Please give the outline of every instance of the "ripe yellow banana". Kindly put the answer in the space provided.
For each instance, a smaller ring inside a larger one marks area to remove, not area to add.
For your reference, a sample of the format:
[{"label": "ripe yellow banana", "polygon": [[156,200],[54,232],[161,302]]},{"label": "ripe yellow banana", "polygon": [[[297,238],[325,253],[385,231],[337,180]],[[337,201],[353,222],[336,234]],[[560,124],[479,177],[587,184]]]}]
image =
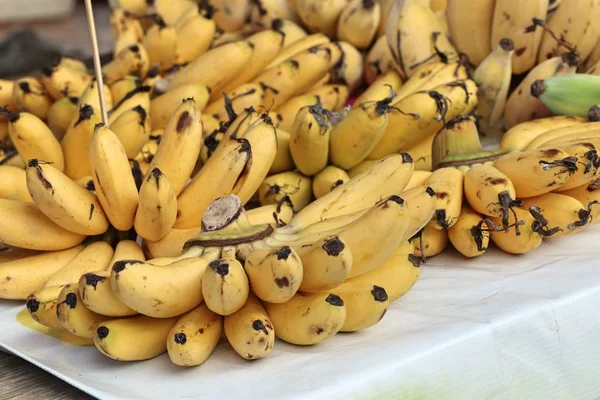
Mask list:
[{"label": "ripe yellow banana", "polygon": [[548,226],[560,229],[551,236],[558,237],[574,233],[581,230],[590,220],[590,213],[587,208],[582,202],[575,198],[570,196],[558,193],[547,193],[542,195],[523,200],[523,205],[528,209],[535,208],[535,212],[540,214],[546,221]]},{"label": "ripe yellow banana", "polygon": [[103,124],[97,124],[90,143],[89,153],[90,165],[97,197],[102,207],[111,224],[119,230],[125,231],[132,228],[139,199],[138,192],[129,164],[127,156],[117,136]]},{"label": "ripe yellow banana", "polygon": [[242,308],[248,298],[249,290],[249,282],[243,267],[240,262],[234,259],[221,259],[210,262],[202,278],[202,293],[205,302],[209,309],[218,314],[226,316],[234,313]]},{"label": "ripe yellow banana", "polygon": [[[110,97],[114,103],[122,102],[127,95],[131,96],[130,92],[140,88],[142,85],[142,81],[139,77],[133,76],[126,76],[106,86],[110,89]],[[92,101],[91,97],[98,98],[98,91],[97,86],[94,79],[88,88],[89,91],[95,91],[94,95],[90,94],[89,96]],[[95,106],[95,108],[99,109],[99,106]]]},{"label": "ripe yellow banana", "polygon": [[[98,85],[95,79],[93,79],[88,85],[79,98],[78,105],[79,110],[85,104],[92,106],[96,111],[101,109],[100,105]],[[122,99],[120,98],[126,94],[124,92],[122,96],[118,91],[113,92],[120,97],[114,97],[114,96],[110,86],[104,84],[103,89],[106,106],[109,110],[113,107],[113,103]],[[139,82],[139,78],[135,78],[136,82]]]},{"label": "ripe yellow banana", "polygon": [[333,165],[347,170],[352,168],[364,160],[375,147],[384,135],[388,125],[388,115],[392,110],[390,104],[394,98],[394,93],[391,91],[387,97],[374,102],[364,103],[350,110],[346,116],[336,125],[331,129],[330,138],[330,159]]},{"label": "ripe yellow banana", "polygon": [[[505,108],[504,115],[505,128],[509,129],[523,122],[550,116],[551,114],[548,108],[540,101],[535,97],[531,95],[531,86],[536,80],[548,78],[554,76],[558,76],[570,74],[575,72],[578,64],[578,58],[571,53],[566,53],[561,56],[552,58],[541,63],[534,67],[514,90],[508,98]],[[515,55],[520,47],[515,43]],[[518,73],[515,69],[513,63],[513,73]],[[537,0],[531,2],[537,4]]]},{"label": "ripe yellow banana", "polygon": [[116,81],[127,76],[134,76],[140,78],[142,78],[146,76],[150,67],[150,62],[148,54],[145,48],[140,44],[134,44],[126,47],[119,51],[114,60],[104,65],[102,69],[106,84],[110,85]]},{"label": "ripe yellow banana", "polygon": [[64,97],[80,97],[87,87],[93,77],[88,72],[86,68],[74,68],[71,63],[73,62],[77,63],[80,61],[64,57],[58,60],[53,66],[42,68],[42,73],[41,82],[46,90],[54,100],[58,100]]},{"label": "ripe yellow banana", "polygon": [[7,199],[16,200],[29,203],[33,202],[33,201],[27,187],[27,180],[25,171],[23,169],[12,166],[4,165],[0,165],[0,182],[3,182],[0,186],[0,198]]},{"label": "ripe yellow banana", "polygon": [[502,117],[507,98],[512,76],[512,58],[514,51],[514,46],[512,40],[506,38],[501,40],[491,53],[485,58],[474,72],[473,79],[478,85],[479,89],[478,94],[478,103],[477,112],[484,120],[489,127],[495,126]]},{"label": "ripe yellow banana", "polygon": [[[125,9],[118,7],[113,9],[109,19],[113,40],[113,54],[117,55],[120,51],[129,46],[142,43],[144,32],[141,22],[128,13]],[[140,7],[130,7],[137,10]]]},{"label": "ripe yellow banana", "polygon": [[466,204],[464,204],[459,217],[455,225],[448,230],[448,239],[455,249],[464,256],[470,258],[477,257],[482,255],[488,250],[490,236],[488,227],[482,215],[476,212]]},{"label": "ripe yellow banana", "polygon": [[253,29],[260,30],[270,28],[275,20],[290,20],[298,23],[298,18],[292,5],[286,0],[263,0],[257,1],[251,0],[248,9],[247,21]]},{"label": "ripe yellow banana", "polygon": [[515,0],[496,0],[491,32],[491,44],[499,43],[501,39],[508,38],[513,41],[515,51],[513,56],[512,67],[513,73],[517,74],[521,74],[528,71],[536,65],[537,56],[543,33],[542,29],[533,23],[533,19],[544,21],[547,14],[549,1],[545,0],[531,0],[526,3],[522,3]]},{"label": "ripe yellow banana", "polygon": [[409,219],[405,236],[407,238],[411,238],[424,228],[428,224],[435,214],[437,202],[436,194],[433,189],[423,184],[414,188],[402,192],[401,195],[408,207]]},{"label": "ripe yellow banana", "polygon": [[77,283],[65,285],[61,291],[57,299],[56,312],[58,321],[63,328],[74,335],[88,339],[93,339],[98,325],[109,318],[89,310],[82,301],[79,295]]},{"label": "ripe yellow banana", "polygon": [[411,240],[414,245],[414,255],[424,260],[429,257],[433,257],[442,253],[446,248],[449,242],[447,230],[439,230],[434,228],[432,224],[427,224],[423,230],[419,235]]},{"label": "ripe yellow banana", "polygon": [[314,175],[326,167],[329,159],[329,151],[330,135],[332,124],[330,121],[330,113],[321,106],[321,104],[304,107],[297,113],[292,129],[289,145],[291,155],[298,170],[308,176]]},{"label": "ripe yellow banana", "polygon": [[271,28],[280,32],[284,34],[284,38],[283,49],[301,40],[307,36],[307,32],[299,25],[296,22],[284,19],[274,19],[271,25]]},{"label": "ripe yellow banana", "polygon": [[259,207],[246,211],[249,223],[253,225],[271,224],[275,228],[285,226],[292,219],[294,212],[292,205],[286,197],[283,200],[277,204],[268,205]]},{"label": "ripe yellow banana", "polygon": [[597,177],[600,166],[600,161],[597,148],[593,143],[587,142],[580,142],[564,148],[565,152],[576,161],[577,169],[568,179],[565,183],[554,190],[556,192],[562,192],[567,191],[594,181]]},{"label": "ripe yellow banana", "polygon": [[258,190],[259,197],[261,205],[278,204],[286,195],[293,205],[294,211],[297,212],[301,210],[309,204],[312,198],[312,179],[296,171],[289,171],[280,173],[267,177],[263,182]]},{"label": "ripe yellow banana", "polygon": [[8,129],[11,140],[14,146],[23,159],[25,161],[36,158],[48,162],[53,163],[54,167],[62,171],[64,170],[64,157],[60,144],[52,132],[42,120],[29,112],[14,113],[6,109],[0,109],[0,113],[4,114],[9,122]]},{"label": "ripe yellow banana", "polygon": [[296,0],[296,11],[299,17],[307,28],[312,32],[319,32],[331,37],[335,37],[337,24],[340,14],[349,1],[346,0]]},{"label": "ripe yellow banana", "polygon": [[119,116],[110,126],[112,131],[116,134],[124,148],[125,152],[129,158],[135,157],[139,152],[144,144],[149,140],[150,132],[150,119],[146,110],[141,105],[137,105]]},{"label": "ripe yellow banana", "polygon": [[41,119],[46,120],[53,100],[47,93],[40,81],[33,77],[24,77],[15,81],[13,92],[13,103],[19,110],[31,113]]},{"label": "ripe yellow banana", "polygon": [[339,236],[331,236],[318,241],[311,245],[303,247],[299,250],[304,270],[304,277],[300,286],[300,290],[306,292],[312,292],[329,290],[339,286],[348,276],[351,270],[353,263],[353,258],[350,247]]},{"label": "ripe yellow banana", "polygon": [[491,28],[493,19],[495,0],[482,0],[475,2],[468,0],[448,0],[446,15],[452,40],[458,51],[467,55],[471,63],[476,66],[480,64],[492,51]]},{"label": "ripe yellow banana", "polygon": [[514,186],[517,199],[538,196],[554,190],[563,186],[580,167],[575,159],[571,159],[569,153],[561,150],[548,148],[543,150],[536,149],[509,153],[501,157],[494,162],[494,167],[508,177]]},{"label": "ripe yellow banana", "polygon": [[12,111],[17,111],[16,106],[13,101],[13,95],[15,83],[13,80],[0,79],[0,106],[9,108]]},{"label": "ripe yellow banana", "polygon": [[391,7],[386,24],[386,36],[393,56],[400,68],[401,75],[408,78],[415,74],[416,69],[422,65],[440,60],[456,61],[458,57],[457,51],[449,40],[434,13],[431,9],[421,4],[416,0],[396,1]]},{"label": "ripe yellow banana", "polygon": [[459,115],[465,115],[472,111],[477,105],[477,87],[473,80],[451,82],[438,87],[434,90],[417,92],[394,104],[394,109],[388,115],[388,124],[384,135],[367,157],[367,159],[379,159],[393,153],[410,147],[432,136],[443,127],[444,121],[448,121]]},{"label": "ripe yellow banana", "polygon": [[299,293],[287,302],[280,304],[263,303],[275,330],[275,335],[286,342],[298,345],[312,345],[323,341],[337,334],[343,326],[346,319],[346,310],[343,300],[337,295],[324,293],[304,294]]},{"label": "ripe yellow banana", "polygon": [[562,194],[572,197],[580,201],[587,209],[590,213],[591,220],[588,223],[594,223],[600,221],[600,179],[599,179],[592,182],[561,193]]},{"label": "ripe yellow banana", "polygon": [[330,165],[321,171],[313,178],[312,187],[314,197],[317,199],[325,195],[330,192],[336,187],[346,182],[350,179],[346,171],[340,168]]},{"label": "ripe yellow banana", "polygon": [[[59,140],[63,137],[69,126],[72,120],[78,112],[78,98],[70,97],[63,97],[63,98],[54,102],[49,110],[47,120],[47,124],[50,129]],[[0,138],[2,135],[0,132]]]},{"label": "ripe yellow banana", "polygon": [[315,89],[312,89],[305,94],[310,95],[314,95],[319,97],[319,99],[323,105],[323,107],[331,111],[340,112],[344,109],[349,96],[349,89],[347,85],[337,84],[327,84]]},{"label": "ripe yellow banana", "polygon": [[395,93],[400,89],[403,83],[399,74],[394,70],[389,70],[381,75],[372,83],[369,86],[355,101],[352,108],[358,107],[359,105],[364,103],[380,101],[388,97],[391,90]]},{"label": "ripe yellow banana", "polygon": [[585,122],[583,118],[571,116],[555,116],[553,117],[543,118],[521,123],[508,130],[502,137],[500,143],[500,147],[507,150],[516,151],[522,150],[533,140],[537,137],[551,130],[581,124]]},{"label": "ripe yellow banana", "polygon": [[224,330],[227,340],[237,353],[243,358],[248,360],[264,358],[269,355],[273,348],[275,337],[273,325],[260,301],[251,292],[244,306],[236,312],[224,317]]},{"label": "ripe yellow banana", "polygon": [[150,64],[158,66],[159,71],[165,71],[171,68],[175,63],[175,54],[177,46],[177,39],[178,33],[174,26],[168,26],[161,18],[157,16],[154,22],[146,32],[143,41],[143,45],[147,52]]},{"label": "ripe yellow banana", "polygon": [[64,286],[65,285],[60,285],[56,286],[47,286],[29,295],[26,302],[26,307],[33,319],[40,324],[49,328],[53,328],[57,329],[62,327],[57,317],[57,308],[58,298]]},{"label": "ripe yellow banana", "polygon": [[[509,214],[509,224],[513,225],[519,222],[518,231],[515,229],[508,230],[510,231],[490,229],[490,237],[492,242],[503,251],[510,254],[524,254],[539,247],[542,243],[541,225],[534,218],[529,211],[522,208],[517,207],[513,209],[514,214]],[[497,217],[491,217],[492,222],[497,225],[504,223]]]},{"label": "ripe yellow banana", "polygon": [[281,120],[279,126],[282,129],[287,132],[292,132],[295,119],[300,110],[305,107],[314,106],[320,103],[323,108],[327,110],[332,110],[324,106],[320,101],[320,97],[312,94],[303,94],[298,96],[293,97],[283,104],[277,109],[277,113],[281,116]]},{"label": "ripe yellow banana", "polygon": [[80,107],[78,112],[72,120],[61,142],[65,163],[64,171],[66,175],[75,180],[83,177],[92,175],[90,164],[89,152],[81,150],[89,148],[95,125],[101,122],[101,118],[98,110],[88,105],[84,105]]},{"label": "ripe yellow banana", "polygon": [[242,29],[245,23],[250,0],[211,0],[210,3],[215,9],[214,19],[218,27],[225,32],[233,32]]},{"label": "ripe yellow banana", "polygon": [[365,63],[365,80],[367,84],[371,84],[381,76],[389,71],[397,71],[399,74],[399,67],[398,67],[388,44],[387,36],[383,35],[377,39],[366,56]]},{"label": "ripe yellow banana", "polygon": [[[110,358],[121,361],[137,361],[150,359],[167,352],[167,338],[170,331],[176,323],[179,318],[153,318],[141,315],[128,318],[116,319],[102,322],[98,327],[94,336],[93,340],[96,347],[101,353]],[[130,345],[133,343],[137,344],[134,346]]]},{"label": "ripe yellow banana", "polygon": [[410,95],[420,91],[435,90],[438,86],[451,83],[457,81],[469,79],[469,74],[463,59],[459,62],[446,63],[441,61],[437,61],[420,66],[415,72],[400,88],[396,94],[395,103],[398,103]]},{"label": "ripe yellow banana", "polygon": [[245,261],[244,268],[249,280],[253,293],[263,301],[271,303],[282,303],[286,302],[294,296],[298,290],[303,279],[303,264],[296,251],[287,246],[283,246],[270,250],[258,250],[251,252]]},{"label": "ripe yellow banana", "polygon": [[360,49],[365,49],[373,42],[378,30],[381,18],[381,6],[376,0],[352,0],[345,6],[340,15],[337,25],[337,38],[347,42]]},{"label": "ripe yellow banana", "polygon": [[210,48],[212,40],[216,31],[216,26],[215,22],[212,18],[212,10],[208,9],[201,15],[197,15],[193,16],[188,19],[177,24],[176,39],[174,55],[174,65],[184,65],[194,60],[206,52]]},{"label": "ripe yellow banana", "polygon": [[88,236],[99,235],[105,232],[109,226],[108,220],[96,196],[73,181],[50,164],[34,159],[29,159],[27,171],[27,186],[35,204],[45,215],[62,228],[75,233]]},{"label": "ripe yellow banana", "polygon": [[82,275],[90,272],[104,270],[107,268],[114,254],[112,247],[107,243],[99,240],[88,245],[82,250],[63,268],[59,270],[48,279],[43,286],[47,287],[79,282]]},{"label": "ripe yellow banana", "polygon": [[150,112],[151,126],[153,130],[166,128],[170,119],[181,105],[181,103],[187,99],[194,99],[196,107],[200,110],[204,109],[210,97],[210,90],[207,86],[199,84],[191,84],[182,86],[152,99],[150,105]]},{"label": "ripe yellow banana", "polygon": [[139,86],[130,91],[122,98],[118,101],[116,101],[113,107],[108,111],[109,119],[109,123],[111,124],[115,123],[118,118],[131,109],[140,105],[145,110],[150,110],[150,94],[151,88],[147,86]]},{"label": "ripe yellow banana", "polygon": [[39,208],[34,203],[27,203],[16,200],[0,199],[0,243],[25,249],[50,251],[57,250],[63,250],[77,245],[85,239],[85,236],[71,232],[61,227],[45,216]]},{"label": "ripe yellow banana", "polygon": [[223,330],[223,317],[213,312],[204,304],[200,304],[199,306],[180,316],[176,323],[168,334],[167,341],[167,349],[170,360],[176,365],[183,366],[195,366],[200,365],[206,361],[217,346]]},{"label": "ripe yellow banana", "polygon": [[574,140],[584,140],[591,137],[597,137],[598,133],[600,130],[600,122],[586,122],[579,124],[575,124],[567,126],[555,128],[542,133],[529,142],[525,147],[525,150],[544,148],[558,144],[563,144],[567,141]]},{"label": "ripe yellow banana", "polygon": [[295,167],[289,148],[290,135],[287,131],[280,129],[276,129],[277,147],[276,154],[270,169],[269,171],[269,175],[277,174],[279,173],[293,170]]},{"label": "ripe yellow banana", "polygon": [[[340,41],[336,43],[343,53],[342,58],[332,71],[331,81],[338,83],[342,83],[346,85],[352,90],[356,89],[363,83],[364,75],[364,62],[362,53],[358,49],[348,42]],[[329,82],[328,78],[325,83]]]},{"label": "ripe yellow banana", "polygon": [[259,109],[264,102],[264,90],[260,85],[252,83],[247,84],[243,84],[236,88],[226,93],[230,103],[226,105],[225,98],[222,97],[208,105],[203,111],[204,114],[210,114],[219,121],[224,122],[228,121],[230,117],[229,114],[231,108],[237,116],[240,114],[247,108]]},{"label": "ripe yellow banana", "polygon": [[415,172],[429,172],[433,170],[432,146],[436,135],[422,141],[416,145],[415,145],[405,150],[413,159],[415,167]]},{"label": "ripe yellow banana", "polygon": [[340,332],[353,332],[368,328],[378,323],[384,316],[390,303],[386,290],[382,287],[371,283],[357,282],[346,282],[329,292],[338,296],[343,300],[346,311],[346,318]]},{"label": "ripe yellow banana", "polygon": [[175,222],[177,214],[177,199],[172,187],[166,177],[159,169],[155,167],[150,172],[145,178],[139,192],[139,202],[134,221],[134,226],[138,235],[145,239],[156,241],[164,237],[171,229]]},{"label": "ripe yellow banana", "polygon": [[84,246],[76,246],[65,250],[57,251],[50,251],[0,263],[0,298],[4,299],[19,300],[24,300],[32,293],[42,288],[48,279],[66,266],[83,250]]},{"label": "ripe yellow banana", "polygon": [[461,212],[463,196],[463,190],[464,176],[462,172],[455,168],[451,167],[447,167],[434,170],[431,176],[424,184],[430,187],[435,191],[436,203],[435,215],[431,222],[432,226],[436,229],[441,230],[449,230],[457,221]]},{"label": "ripe yellow banana", "polygon": [[327,44],[331,41],[327,36],[319,33],[314,33],[299,40],[288,46],[285,46],[280,52],[265,68],[266,69],[272,68],[311,48]]}]

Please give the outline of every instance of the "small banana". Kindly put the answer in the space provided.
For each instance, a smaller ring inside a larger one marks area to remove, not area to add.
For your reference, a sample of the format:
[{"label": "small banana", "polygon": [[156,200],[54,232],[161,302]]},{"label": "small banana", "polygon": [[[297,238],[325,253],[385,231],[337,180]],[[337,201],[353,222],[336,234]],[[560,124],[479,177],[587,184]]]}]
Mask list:
[{"label": "small banana", "polygon": [[[519,207],[515,207],[509,217],[508,224],[518,226],[518,229],[502,230],[490,229],[490,238],[493,243],[504,252],[511,254],[524,254],[538,248],[543,242],[543,233],[548,231],[548,227],[544,228],[532,215],[529,211]],[[496,225],[504,223],[497,217],[491,217],[492,223]],[[550,228],[550,235],[556,229]]]},{"label": "small banana", "polygon": [[492,51],[491,29],[495,5],[495,0],[482,0],[475,2],[468,0],[448,0],[446,15],[452,40],[458,51],[466,54],[473,65],[478,66]]},{"label": "small banana", "polygon": [[93,339],[97,328],[99,324],[109,319],[108,317],[95,313],[86,308],[79,295],[77,284],[67,284],[62,289],[57,299],[56,312],[59,324],[66,330],[74,335],[88,339]]},{"label": "small banana", "polygon": [[409,78],[396,93],[395,103],[398,103],[410,95],[419,92],[433,90],[442,85],[458,81],[469,79],[469,74],[464,60],[459,60],[461,61],[449,63],[438,61],[422,65],[416,70],[414,75]]},{"label": "small banana", "polygon": [[296,11],[299,17],[307,28],[312,32],[319,32],[331,37],[335,37],[337,24],[339,17],[347,3],[347,0],[296,0]]},{"label": "small banana", "polygon": [[117,53],[114,60],[104,65],[102,69],[106,84],[110,85],[116,81],[127,76],[135,76],[141,79],[146,76],[150,67],[150,62],[148,54],[145,48],[140,44],[133,44],[124,48]]},{"label": "small banana", "polygon": [[432,171],[433,167],[433,159],[432,148],[434,140],[437,137],[434,135],[409,148],[406,149],[406,152],[413,158],[414,162],[415,172],[427,172]]},{"label": "small banana", "polygon": [[226,93],[228,99],[226,104],[224,96],[208,105],[203,111],[203,113],[212,115],[220,121],[225,123],[230,117],[229,113],[231,109],[237,115],[241,114],[247,108],[259,109],[264,102],[264,90],[260,85],[252,83],[247,84],[243,84],[236,88]]},{"label": "small banana", "polygon": [[315,89],[312,89],[305,94],[317,96],[325,109],[337,112],[342,112],[349,97],[349,88],[347,85],[337,84],[327,84]]},{"label": "small banana", "polygon": [[324,293],[306,294],[298,294],[285,303],[277,304],[263,303],[275,330],[275,336],[289,343],[299,345],[313,345],[332,337],[340,331],[346,319],[346,310],[343,300],[337,295]]},{"label": "small banana", "polygon": [[178,33],[174,26],[169,26],[157,15],[149,29],[147,29],[143,39],[143,45],[147,52],[150,64],[158,66],[159,70],[164,72],[172,67],[175,63],[175,53],[177,46],[177,39]]},{"label": "small banana", "polygon": [[296,171],[289,171],[273,175],[266,178],[261,185],[258,190],[259,197],[261,205],[278,204],[283,198],[288,197],[293,205],[294,211],[297,212],[301,210],[309,204],[312,198],[312,179]]},{"label": "small banana", "polygon": [[271,29],[276,30],[284,34],[283,49],[301,40],[307,36],[307,32],[299,25],[296,22],[285,19],[274,19],[271,25]]},{"label": "small banana", "polygon": [[[75,180],[83,177],[92,175],[92,171],[90,165],[90,158],[89,151],[81,151],[90,147],[95,125],[101,122],[101,118],[98,110],[89,105],[82,105],[76,115],[70,123],[69,127],[62,138],[61,145],[64,156],[64,171],[67,176]],[[41,160],[48,161],[43,158],[40,157]]]},{"label": "small banana", "polygon": [[184,65],[191,62],[209,50],[213,38],[216,32],[216,24],[212,17],[214,10],[209,7],[202,10],[202,14],[195,15],[183,21],[179,21],[176,26],[176,39],[173,59],[174,65]]},{"label": "small banana", "polygon": [[[86,88],[79,97],[77,105],[79,110],[84,105],[88,105],[92,107],[96,110],[101,110],[98,85],[95,79],[92,79]],[[103,88],[106,108],[110,110],[113,106],[114,102],[121,100],[121,97],[126,94],[120,95],[116,90],[114,96],[111,88],[118,84],[113,84],[112,86],[104,85]],[[139,83],[139,78],[134,79]],[[126,91],[129,92],[130,88]]]},{"label": "small banana", "polygon": [[431,220],[435,214],[437,203],[437,197],[435,191],[427,185],[423,184],[411,189],[403,191],[401,195],[405,200],[408,206],[409,220],[405,237],[411,238],[420,232]]},{"label": "small banana", "polygon": [[150,172],[144,180],[139,192],[139,202],[134,221],[134,226],[138,234],[145,239],[156,241],[164,237],[174,225],[177,214],[177,200],[172,187],[166,177],[159,169],[155,167]]},{"label": "small banana", "polygon": [[272,175],[293,170],[295,166],[290,152],[289,145],[291,135],[286,131],[282,129],[276,129],[277,147],[276,154],[272,164],[269,171],[269,175]]},{"label": "small banana", "polygon": [[477,257],[482,255],[488,250],[490,236],[488,227],[483,216],[472,209],[466,204],[464,204],[461,211],[458,219],[454,225],[448,231],[448,239],[455,249],[464,256],[470,258]]},{"label": "small banana", "polygon": [[242,29],[246,21],[247,13],[250,1],[251,0],[211,0],[210,3],[215,9],[214,19],[218,27],[225,32],[233,32]]},{"label": "small banana", "polygon": [[273,325],[270,320],[265,310],[258,299],[251,292],[244,306],[236,312],[224,317],[224,330],[226,338],[235,351],[243,358],[248,360],[264,358],[269,355],[273,348],[275,337]]},{"label": "small banana", "polygon": [[[150,359],[160,355],[167,351],[167,339],[170,331],[176,323],[178,319],[177,317],[169,318],[153,318],[146,316],[134,316],[134,317],[110,320],[102,322],[97,328],[93,340],[96,347],[102,354],[110,358],[121,361],[137,361]],[[131,343],[137,343],[134,347]]]},{"label": "small banana", "polygon": [[544,133],[552,130],[582,124],[587,121],[582,118],[570,116],[556,116],[537,119],[521,123],[508,130],[502,137],[500,143],[500,148],[513,151],[518,151],[522,150],[533,140]]},{"label": "small banana", "polygon": [[280,52],[264,69],[269,69],[274,67],[311,48],[312,48],[330,43],[330,39],[325,35],[318,33],[314,33],[303,38],[288,46],[285,46]]},{"label": "small banana", "polygon": [[[281,117],[279,128],[287,132],[292,132],[293,126],[297,115],[302,108],[311,106],[315,106],[320,103],[320,97],[312,94],[303,94],[291,98],[277,109],[277,112]],[[327,108],[322,105],[324,109],[329,109]]]},{"label": "small banana", "polygon": [[366,103],[380,101],[389,96],[391,90],[395,93],[400,89],[403,83],[399,74],[394,70],[390,70],[380,75],[355,101],[352,108],[358,107],[361,104]]},{"label": "small banana", "polygon": [[590,142],[578,142],[570,145],[564,148],[565,151],[569,156],[572,161],[576,160],[577,170],[572,173],[565,183],[554,190],[556,192],[564,192],[589,183],[595,180],[598,176],[600,166],[600,162],[597,145]]},{"label": "small banana", "polygon": [[113,9],[109,19],[113,40],[113,55],[117,55],[120,51],[129,46],[142,43],[142,41],[144,34],[142,23],[127,12],[128,9],[139,9],[138,6],[123,8],[119,7],[113,8]]},{"label": "small banana", "polygon": [[343,300],[346,311],[346,318],[340,332],[353,332],[365,329],[375,325],[382,319],[385,314],[390,303],[386,290],[383,287],[368,283],[356,282],[346,282],[334,289],[330,290],[331,293],[338,296]]},{"label": "small banana", "polygon": [[596,122],[585,122],[583,123],[577,123],[567,126],[550,129],[538,135],[525,146],[524,150],[527,150],[552,147],[570,141],[579,141],[597,138],[600,131],[600,123]]},{"label": "small banana", "polygon": [[26,307],[32,318],[40,324],[49,328],[62,328],[62,327],[57,317],[57,310],[58,298],[64,286],[65,285],[58,285],[56,286],[47,286],[29,295],[26,302]]},{"label": "small banana", "polygon": [[74,59],[67,57],[61,57],[52,66],[42,68],[42,73],[41,82],[46,90],[54,100],[59,100],[65,97],[73,97],[77,98],[81,96],[91,81],[92,77],[85,66],[79,67],[75,67],[72,63],[78,64],[79,60]]},{"label": "small banana", "polygon": [[346,182],[350,179],[346,171],[340,168],[330,165],[325,168],[316,175],[314,177],[312,183],[313,196],[317,199],[325,195],[330,192],[336,187]]},{"label": "small banana", "polygon": [[187,99],[193,99],[198,110],[203,110],[209,100],[211,91],[207,86],[200,84],[191,84],[189,85],[184,85],[168,92],[158,96],[152,99],[150,105],[150,112],[151,126],[153,130],[166,128],[169,121],[181,105],[181,103]]},{"label": "small banana", "polygon": [[336,83],[341,83],[347,85],[352,91],[359,87],[363,83],[364,71],[364,61],[361,52],[348,42],[340,41],[336,43],[342,51],[343,55],[342,58],[332,71],[332,81]]},{"label": "small banana", "polygon": [[[378,79],[382,75],[390,71],[394,71],[398,72],[399,67],[398,67],[388,44],[387,36],[383,35],[377,39],[367,54],[365,60],[365,82],[370,85]],[[403,75],[401,78],[405,78]]]},{"label": "small banana", "polygon": [[447,167],[434,170],[431,176],[424,184],[430,187],[434,190],[436,199],[436,206],[435,215],[431,222],[432,226],[436,229],[441,230],[448,230],[458,221],[462,206],[464,176],[462,172],[455,168],[451,167]]},{"label": "small banana", "polygon": [[205,302],[209,309],[218,314],[226,316],[234,313],[242,308],[248,298],[249,292],[249,282],[243,267],[240,262],[234,259],[221,259],[210,262],[202,278],[202,293]]},{"label": "small banana", "polygon": [[352,251],[348,244],[342,240],[339,236],[331,236],[318,241],[311,245],[304,247],[299,250],[302,263],[304,267],[304,277],[300,286],[300,290],[304,292],[312,292],[329,290],[338,287],[349,276],[353,263]]},{"label": "small banana", "polygon": [[530,210],[533,208],[543,218],[545,223],[554,228],[559,228],[551,237],[558,237],[574,233],[583,229],[590,219],[590,213],[585,205],[580,201],[573,197],[558,193],[545,193],[545,194],[523,200],[523,206]]},{"label": "small banana", "polygon": [[0,165],[0,182],[4,183],[0,187],[0,198],[22,201],[23,202],[32,203],[33,201],[27,187],[27,180],[25,171],[23,169],[12,166],[4,165]]},{"label": "small banana", "polygon": [[600,221],[600,179],[598,179],[589,183],[560,193],[572,197],[580,201],[586,207],[590,214],[590,219],[589,223],[594,223]]},{"label": "small banana", "polygon": [[419,234],[419,236],[411,240],[414,245],[414,252],[415,256],[425,260],[426,258],[433,257],[442,253],[446,248],[449,242],[447,230],[438,230],[431,224],[427,224],[423,230]]},{"label": "small banana", "polygon": [[377,34],[381,17],[381,6],[376,0],[352,0],[345,6],[340,15],[337,25],[337,35],[338,39],[345,41],[360,49],[368,48]]},{"label": "small banana", "polygon": [[249,222],[252,225],[271,224],[274,228],[284,226],[291,220],[294,214],[293,206],[286,197],[282,201],[277,204],[263,206],[248,210],[246,212]]},{"label": "small banana", "polygon": [[47,120],[47,125],[54,134],[57,139],[61,140],[65,133],[69,127],[72,120],[78,112],[78,98],[70,97],[63,97],[63,98],[54,102],[49,110]]},{"label": "small banana", "polygon": [[141,105],[137,105],[119,116],[111,125],[111,130],[116,134],[124,148],[125,152],[129,158],[135,157],[141,149],[144,144],[149,140],[150,132],[150,119],[146,110]]},{"label": "small banana", "polygon": [[330,113],[319,104],[318,105],[303,107],[297,114],[292,129],[289,145],[291,155],[298,170],[308,176],[314,175],[326,167],[328,162],[330,135],[331,130]]},{"label": "small banana", "polygon": [[152,88],[147,86],[139,86],[126,93],[123,98],[115,102],[112,108],[108,112],[109,120],[109,124],[112,124],[124,114],[133,108],[139,106],[146,110],[150,110],[150,92]]},{"label": "small banana", "polygon": [[14,85],[12,102],[19,110],[31,113],[41,119],[46,120],[53,101],[51,97],[47,93],[40,81],[33,77],[25,77],[17,80]]}]

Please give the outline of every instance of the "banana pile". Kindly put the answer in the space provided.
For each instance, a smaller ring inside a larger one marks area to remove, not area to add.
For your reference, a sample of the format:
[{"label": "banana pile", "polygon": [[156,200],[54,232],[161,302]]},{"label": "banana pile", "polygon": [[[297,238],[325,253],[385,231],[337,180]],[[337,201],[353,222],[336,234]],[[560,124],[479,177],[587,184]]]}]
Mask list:
[{"label": "banana pile", "polygon": [[[574,31],[600,11],[600,1],[532,1],[524,5],[514,1],[402,0],[210,0],[118,0],[112,2],[113,60],[101,68],[105,84],[102,88],[82,61],[65,56],[36,75],[0,81],[0,298],[22,301],[36,322],[92,341],[102,354],[121,361],[145,360],[166,353],[175,365],[193,366],[205,363],[223,336],[244,360],[268,357],[278,339],[297,345],[315,345],[338,334],[371,328],[417,281],[422,263],[451,246],[467,258],[484,255],[491,243],[509,254],[524,254],[557,237],[579,231],[600,217],[600,100],[595,91],[600,49],[596,24]],[[501,135],[500,146],[494,150],[482,147],[480,136]],[[99,90],[104,94],[109,120],[102,120]],[[510,89],[515,73],[527,73],[514,91]]]}]

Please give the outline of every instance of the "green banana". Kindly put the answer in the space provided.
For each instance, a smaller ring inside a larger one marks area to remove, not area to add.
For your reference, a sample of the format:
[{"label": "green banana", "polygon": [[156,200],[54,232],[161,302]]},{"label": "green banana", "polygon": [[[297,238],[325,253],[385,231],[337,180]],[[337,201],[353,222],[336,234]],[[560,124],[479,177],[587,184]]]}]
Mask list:
[{"label": "green banana", "polygon": [[584,74],[571,74],[535,81],[532,85],[531,90],[531,94],[536,97],[549,108],[554,115],[567,115],[587,117],[591,107],[600,103],[600,76]]}]

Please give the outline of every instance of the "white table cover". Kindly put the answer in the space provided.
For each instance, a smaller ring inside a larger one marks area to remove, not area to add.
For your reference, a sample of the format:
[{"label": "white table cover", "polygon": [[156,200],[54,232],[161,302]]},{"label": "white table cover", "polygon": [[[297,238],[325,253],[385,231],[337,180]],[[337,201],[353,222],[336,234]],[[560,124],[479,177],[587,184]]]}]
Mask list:
[{"label": "white table cover", "polygon": [[355,334],[340,334],[325,343],[310,347],[299,347],[277,342],[274,351],[267,359],[249,362],[238,357],[226,343],[222,343],[203,366],[187,369],[172,366],[166,355],[145,362],[123,363],[110,360],[92,348],[71,346],[23,327],[14,318],[23,305],[11,302],[0,302],[0,345],[94,396],[104,399],[327,399],[578,399],[598,399],[600,394],[600,224],[577,234],[552,240],[527,256],[512,256],[493,250],[479,259],[467,260],[452,252],[430,260],[422,269],[421,278],[410,293],[393,305],[378,326]]}]

